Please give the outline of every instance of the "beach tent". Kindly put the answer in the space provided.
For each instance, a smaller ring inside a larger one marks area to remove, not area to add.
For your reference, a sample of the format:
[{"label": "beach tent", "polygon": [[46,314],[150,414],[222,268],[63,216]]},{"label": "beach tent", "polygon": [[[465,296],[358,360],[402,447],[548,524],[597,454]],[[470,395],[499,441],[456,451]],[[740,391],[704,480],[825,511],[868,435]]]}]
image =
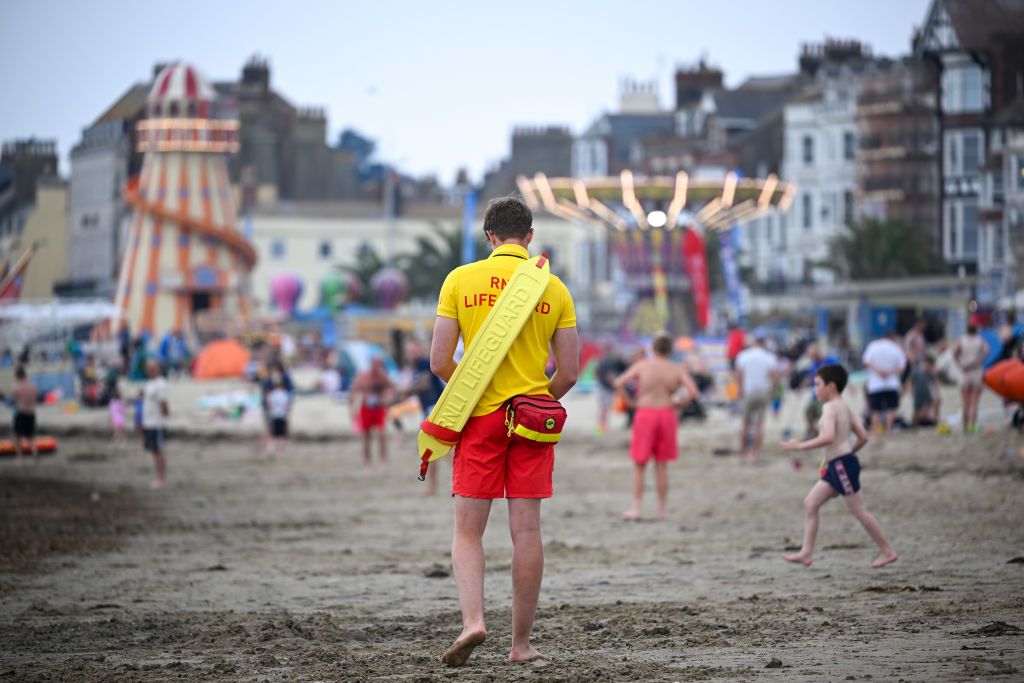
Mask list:
[{"label": "beach tent", "polygon": [[232,339],[222,339],[211,342],[204,347],[196,359],[193,375],[195,379],[211,379],[244,376],[250,357],[248,350],[237,341]]}]

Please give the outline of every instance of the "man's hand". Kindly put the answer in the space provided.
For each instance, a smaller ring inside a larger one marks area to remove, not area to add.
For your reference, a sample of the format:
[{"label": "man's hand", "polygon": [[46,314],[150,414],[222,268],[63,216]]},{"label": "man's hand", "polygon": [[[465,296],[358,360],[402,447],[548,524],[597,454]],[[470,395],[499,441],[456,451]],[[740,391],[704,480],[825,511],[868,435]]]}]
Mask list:
[{"label": "man's hand", "polygon": [[786,451],[799,451],[803,450],[801,447],[801,442],[794,439],[790,439],[780,443],[780,446]]}]

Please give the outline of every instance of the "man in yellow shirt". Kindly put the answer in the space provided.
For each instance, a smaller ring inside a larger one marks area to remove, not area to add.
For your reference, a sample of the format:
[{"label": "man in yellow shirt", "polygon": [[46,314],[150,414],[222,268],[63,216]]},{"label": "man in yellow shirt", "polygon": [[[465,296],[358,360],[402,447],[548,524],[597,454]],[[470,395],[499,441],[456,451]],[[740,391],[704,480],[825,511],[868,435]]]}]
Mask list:
[{"label": "man in yellow shirt", "polygon": [[[483,601],[484,560],[482,538],[493,499],[507,497],[512,542],[513,608],[511,661],[526,661],[545,657],[529,643],[543,572],[543,546],[540,531],[540,500],[551,496],[555,445],[510,438],[505,421],[505,403],[516,395],[546,395],[560,400],[578,380],[579,346],[573,301],[565,285],[555,275],[466,424],[454,452],[452,493],[455,498],[455,529],[451,555],[463,620],[463,631],[441,660],[449,666],[463,666],[474,648],[486,640]],[[456,367],[454,354],[460,334],[467,349],[514,270],[529,256],[527,249],[534,235],[531,210],[520,199],[508,197],[490,201],[484,217],[484,232],[493,249],[489,258],[459,267],[449,274],[441,289],[430,354],[431,371],[448,382]],[[556,371],[550,382],[544,371],[550,354],[554,355]]]}]

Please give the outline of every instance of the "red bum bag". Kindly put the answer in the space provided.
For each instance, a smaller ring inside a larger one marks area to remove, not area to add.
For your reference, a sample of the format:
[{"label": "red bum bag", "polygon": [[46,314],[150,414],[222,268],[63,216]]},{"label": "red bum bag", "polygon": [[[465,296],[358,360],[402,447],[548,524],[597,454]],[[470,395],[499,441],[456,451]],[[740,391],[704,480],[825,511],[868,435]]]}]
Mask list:
[{"label": "red bum bag", "polygon": [[508,435],[539,442],[554,443],[560,440],[566,417],[566,411],[559,401],[548,396],[535,395],[533,396],[515,396],[507,403],[505,424],[508,428]]}]

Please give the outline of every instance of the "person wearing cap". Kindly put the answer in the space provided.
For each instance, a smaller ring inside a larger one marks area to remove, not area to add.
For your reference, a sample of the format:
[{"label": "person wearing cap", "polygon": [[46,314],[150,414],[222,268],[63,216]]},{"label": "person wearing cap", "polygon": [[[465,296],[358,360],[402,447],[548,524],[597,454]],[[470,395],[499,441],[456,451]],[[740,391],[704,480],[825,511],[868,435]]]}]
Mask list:
[{"label": "person wearing cap", "polygon": [[775,354],[765,348],[763,334],[759,333],[754,336],[752,345],[737,355],[734,370],[736,381],[740,389],[740,396],[742,408],[742,419],[740,435],[741,460],[745,462],[755,462],[759,455],[762,443],[764,420],[767,408],[771,402],[774,388],[778,380],[778,359]]}]

